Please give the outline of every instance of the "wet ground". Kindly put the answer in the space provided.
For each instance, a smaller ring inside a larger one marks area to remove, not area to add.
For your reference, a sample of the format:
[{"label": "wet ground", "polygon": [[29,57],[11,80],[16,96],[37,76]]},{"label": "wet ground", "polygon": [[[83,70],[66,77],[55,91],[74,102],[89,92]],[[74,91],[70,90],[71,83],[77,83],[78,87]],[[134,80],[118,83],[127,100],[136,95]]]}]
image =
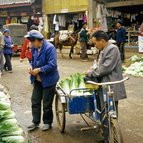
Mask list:
[{"label": "wet ground", "polygon": [[[125,143],[143,143],[143,78],[138,78],[130,77],[130,80],[126,82],[126,87],[128,98],[125,100],[120,101],[119,108],[119,120],[125,141]],[[29,67],[28,63],[26,60],[22,63],[19,62],[19,58],[15,57],[12,59],[14,72],[12,74],[6,73],[3,76],[1,80],[0,78],[0,83],[8,87],[11,94],[12,106],[13,110],[17,113],[17,119],[22,127],[26,132],[26,126],[30,124],[32,119],[31,114],[31,105],[30,101],[32,89],[32,85],[30,84],[29,77],[27,72],[27,68]],[[86,125],[78,114],[73,116],[67,114],[66,132],[62,135],[57,128],[55,118],[52,130],[43,133],[40,129],[30,133],[25,132],[27,136],[31,141],[33,143],[98,143],[102,138],[100,134],[96,133],[95,130],[83,132],[80,131],[81,128],[86,126]],[[86,71],[92,64],[94,58],[95,57],[91,56],[89,62],[84,63],[79,60],[79,56],[75,56],[71,61],[66,53],[64,59],[58,55],[58,62],[60,74],[62,79],[74,73]],[[127,56],[134,54],[128,52]]]}]

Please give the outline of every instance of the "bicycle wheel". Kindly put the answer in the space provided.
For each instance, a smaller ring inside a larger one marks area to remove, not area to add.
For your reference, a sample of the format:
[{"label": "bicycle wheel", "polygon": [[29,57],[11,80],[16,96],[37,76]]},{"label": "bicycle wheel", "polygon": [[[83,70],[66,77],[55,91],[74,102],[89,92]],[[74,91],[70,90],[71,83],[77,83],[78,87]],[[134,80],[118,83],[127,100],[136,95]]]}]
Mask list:
[{"label": "bicycle wheel", "polygon": [[61,133],[63,133],[65,129],[66,120],[65,111],[65,107],[63,103],[61,103],[60,96],[61,95],[58,95],[57,91],[56,93],[55,102],[55,106],[56,118],[58,126],[59,129]]},{"label": "bicycle wheel", "polygon": [[124,143],[122,134],[119,126],[118,121],[117,119],[112,118],[111,117],[110,122],[109,128],[110,126],[109,130],[110,128],[109,139],[109,143]]}]

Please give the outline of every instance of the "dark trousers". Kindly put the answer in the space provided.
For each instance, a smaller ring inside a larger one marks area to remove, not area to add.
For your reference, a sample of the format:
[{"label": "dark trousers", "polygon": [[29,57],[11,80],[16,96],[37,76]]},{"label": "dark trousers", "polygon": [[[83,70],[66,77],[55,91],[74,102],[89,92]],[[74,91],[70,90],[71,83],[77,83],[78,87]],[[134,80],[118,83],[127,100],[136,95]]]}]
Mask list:
[{"label": "dark trousers", "polygon": [[4,63],[3,54],[1,50],[0,51],[0,72],[4,71],[3,70]]},{"label": "dark trousers", "polygon": [[32,111],[33,119],[33,123],[38,124],[40,124],[41,120],[41,105],[43,100],[43,123],[46,124],[52,124],[53,120],[53,114],[52,105],[55,93],[55,86],[56,85],[45,88],[43,88],[41,82],[37,81],[34,82],[34,87],[31,102],[32,100]]},{"label": "dark trousers", "polygon": [[7,71],[11,71],[12,70],[12,66],[11,62],[12,54],[7,54],[9,55],[5,54],[4,53],[5,60],[4,69]]},{"label": "dark trousers", "polygon": [[87,42],[80,42],[81,50],[81,57],[83,60],[87,58]]},{"label": "dark trousers", "polygon": [[124,61],[125,59],[125,46],[124,48],[125,43],[118,43],[117,45],[119,49],[121,56],[121,60]]},{"label": "dark trousers", "polygon": [[[97,96],[97,104],[98,102],[97,107],[100,111],[103,111],[104,110],[106,105],[104,101],[103,95],[103,91],[102,88],[100,88]],[[108,129],[109,125],[108,122],[108,118],[106,118],[103,123],[104,127],[103,125],[103,135],[105,140],[108,140],[109,134],[109,127]],[[118,101],[115,101],[115,108],[117,109],[115,109],[117,113],[117,117],[118,115]],[[101,119],[102,120],[105,114],[105,112],[103,112],[100,117]]]}]

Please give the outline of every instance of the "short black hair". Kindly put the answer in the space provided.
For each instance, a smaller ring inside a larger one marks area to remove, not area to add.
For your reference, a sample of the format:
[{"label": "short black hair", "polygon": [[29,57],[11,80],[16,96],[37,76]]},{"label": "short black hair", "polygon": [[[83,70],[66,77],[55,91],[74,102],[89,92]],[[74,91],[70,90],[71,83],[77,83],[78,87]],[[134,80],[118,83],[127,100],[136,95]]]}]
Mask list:
[{"label": "short black hair", "polygon": [[33,24],[30,28],[30,32],[32,30],[38,30],[38,26],[34,25]]},{"label": "short black hair", "polygon": [[117,23],[121,24],[123,27],[124,24],[122,20],[117,20]]},{"label": "short black hair", "polygon": [[87,25],[86,21],[85,23],[84,21],[82,24],[82,28],[84,25]]},{"label": "short black hair", "polygon": [[106,32],[102,31],[98,31],[94,33],[93,33],[92,37],[96,38],[98,42],[99,41],[102,40],[102,39],[106,41],[110,40],[109,39],[109,38]]}]

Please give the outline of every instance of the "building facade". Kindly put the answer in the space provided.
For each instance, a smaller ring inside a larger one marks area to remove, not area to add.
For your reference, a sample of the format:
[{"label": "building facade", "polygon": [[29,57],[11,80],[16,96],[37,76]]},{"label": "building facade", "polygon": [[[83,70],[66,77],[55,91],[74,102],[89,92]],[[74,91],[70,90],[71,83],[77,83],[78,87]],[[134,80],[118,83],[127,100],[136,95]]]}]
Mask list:
[{"label": "building facade", "polygon": [[[48,23],[46,27],[45,26],[45,31],[48,33],[53,33],[54,26],[53,25],[53,20],[55,15],[62,16],[63,16],[63,19],[65,15],[66,25],[69,22],[75,24],[76,30],[77,30],[81,28],[81,21],[84,22],[86,22],[86,19],[90,28],[93,28],[93,17],[95,17],[96,13],[96,7],[95,9],[96,1],[96,0],[61,0],[43,0],[42,3],[43,9],[43,13],[46,18],[45,19],[45,24]],[[62,29],[67,29],[67,27],[65,28],[63,27]],[[83,16],[83,21],[81,20],[82,18]],[[76,22],[77,20],[77,24]]]},{"label": "building facade", "polygon": [[27,23],[30,16],[37,16],[37,14],[41,14],[42,16],[42,2],[38,0],[0,0],[0,29],[2,29],[3,25],[13,23]]}]

